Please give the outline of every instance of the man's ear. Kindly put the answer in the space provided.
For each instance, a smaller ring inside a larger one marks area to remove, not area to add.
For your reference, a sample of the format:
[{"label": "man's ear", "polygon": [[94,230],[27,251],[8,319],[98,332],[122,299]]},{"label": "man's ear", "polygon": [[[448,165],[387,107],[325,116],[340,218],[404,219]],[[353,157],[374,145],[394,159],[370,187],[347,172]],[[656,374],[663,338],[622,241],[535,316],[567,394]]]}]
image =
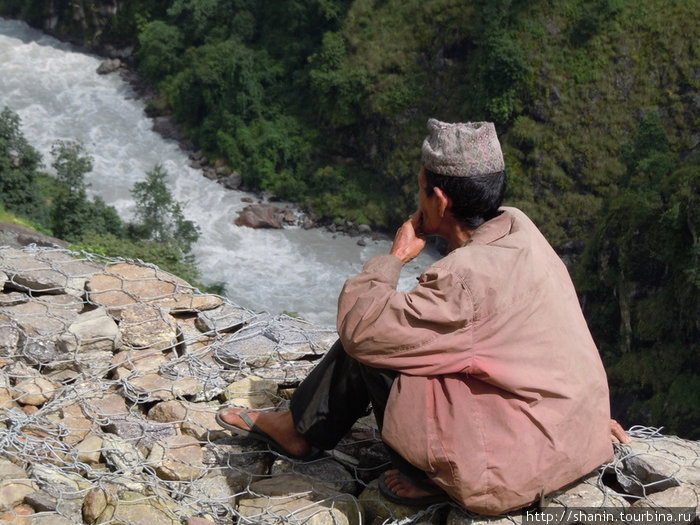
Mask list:
[{"label": "man's ear", "polygon": [[450,210],[452,205],[452,201],[450,197],[445,194],[442,189],[436,186],[434,189],[435,196],[437,197],[438,203],[438,209],[440,217],[444,217],[446,211]]}]

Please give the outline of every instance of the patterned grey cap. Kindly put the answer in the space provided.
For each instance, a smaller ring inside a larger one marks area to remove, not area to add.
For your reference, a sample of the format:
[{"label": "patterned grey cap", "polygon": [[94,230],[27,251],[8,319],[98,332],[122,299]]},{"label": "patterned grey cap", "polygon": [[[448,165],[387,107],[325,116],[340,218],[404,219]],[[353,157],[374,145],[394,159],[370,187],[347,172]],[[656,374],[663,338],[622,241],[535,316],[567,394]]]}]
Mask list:
[{"label": "patterned grey cap", "polygon": [[459,177],[464,177],[497,173],[504,170],[505,165],[499,141],[493,123],[486,122],[446,123],[431,118],[428,122],[429,134],[423,142],[422,151],[422,162],[427,169],[437,174]]}]

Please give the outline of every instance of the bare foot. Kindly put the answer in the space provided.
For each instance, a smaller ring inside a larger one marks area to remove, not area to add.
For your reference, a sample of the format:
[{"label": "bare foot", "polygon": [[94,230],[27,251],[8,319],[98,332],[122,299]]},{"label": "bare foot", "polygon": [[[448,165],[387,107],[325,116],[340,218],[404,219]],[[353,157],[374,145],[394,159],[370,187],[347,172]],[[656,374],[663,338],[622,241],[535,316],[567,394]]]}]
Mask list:
[{"label": "bare foot", "polygon": [[[384,480],[387,487],[397,496],[404,498],[418,499],[428,496],[433,496],[442,492],[436,485],[434,491],[427,490],[416,485],[412,481],[406,477],[397,469],[393,469],[385,472],[384,475]],[[425,483],[431,483],[427,479]]]},{"label": "bare foot", "polygon": [[309,454],[312,448],[302,435],[297,432],[290,411],[277,412],[232,408],[220,412],[220,418],[226,423],[240,428],[244,430],[250,430],[249,425],[239,416],[243,411],[257,427],[271,438],[285,451],[292,457],[303,457]]}]

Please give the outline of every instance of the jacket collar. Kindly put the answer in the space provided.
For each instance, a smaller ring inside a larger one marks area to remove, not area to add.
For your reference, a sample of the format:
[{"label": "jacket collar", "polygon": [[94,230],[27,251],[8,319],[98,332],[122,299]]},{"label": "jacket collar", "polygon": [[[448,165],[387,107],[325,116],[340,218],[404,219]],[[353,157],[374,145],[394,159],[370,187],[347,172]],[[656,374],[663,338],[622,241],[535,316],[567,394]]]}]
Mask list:
[{"label": "jacket collar", "polygon": [[465,243],[464,246],[472,244],[484,245],[492,243],[508,235],[511,231],[514,218],[508,207],[501,207],[499,215],[479,226]]}]

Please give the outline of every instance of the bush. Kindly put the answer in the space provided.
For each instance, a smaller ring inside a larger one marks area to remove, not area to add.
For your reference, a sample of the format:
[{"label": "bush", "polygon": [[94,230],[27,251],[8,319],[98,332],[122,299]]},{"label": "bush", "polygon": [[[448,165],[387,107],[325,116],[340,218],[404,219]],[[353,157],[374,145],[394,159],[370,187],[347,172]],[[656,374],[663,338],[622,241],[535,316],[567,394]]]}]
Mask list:
[{"label": "bush", "polygon": [[0,203],[8,210],[44,225],[48,225],[48,208],[40,193],[38,182],[40,176],[41,156],[26,140],[20,129],[20,117],[6,106],[0,114]]},{"label": "bush", "polygon": [[156,165],[153,170],[147,172],[145,181],[135,183],[131,191],[136,204],[135,221],[129,225],[130,234],[134,239],[155,241],[160,244],[177,246],[183,254],[190,253],[192,245],[198,240],[200,231],[197,225],[184,217],[180,203],[174,200],[166,184],[167,173],[160,165]]},{"label": "bush", "polygon": [[184,51],[183,37],[179,29],[159,20],[148,23],[139,35],[139,48],[136,55],[139,60],[139,68],[145,77],[156,82],[180,70],[182,66],[182,55]]}]

